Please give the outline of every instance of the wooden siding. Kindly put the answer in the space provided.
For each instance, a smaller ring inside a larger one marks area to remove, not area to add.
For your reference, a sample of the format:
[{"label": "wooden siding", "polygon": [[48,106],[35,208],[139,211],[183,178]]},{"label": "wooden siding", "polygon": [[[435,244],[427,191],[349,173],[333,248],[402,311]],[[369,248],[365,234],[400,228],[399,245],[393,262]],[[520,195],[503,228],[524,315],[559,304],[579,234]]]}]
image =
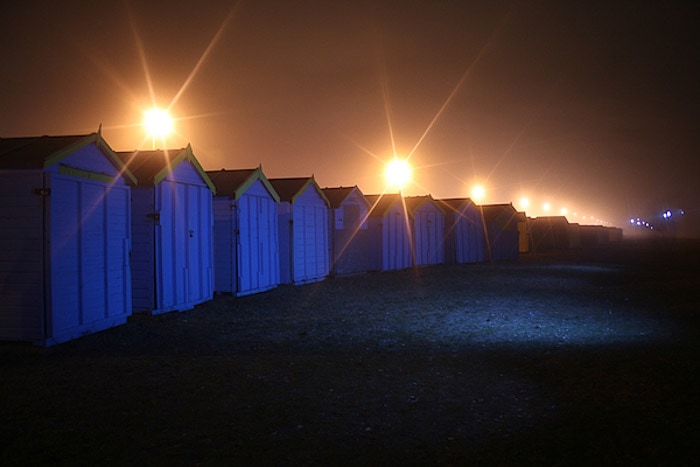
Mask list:
[{"label": "wooden siding", "polygon": [[373,216],[369,217],[370,255],[369,267],[373,270],[398,270],[412,267],[411,226],[411,220],[404,211],[401,203],[395,203],[384,216]]},{"label": "wooden siding", "polygon": [[326,204],[312,187],[310,187],[296,199],[293,208],[293,265],[292,280],[295,284],[312,282],[320,280],[329,274],[328,209]]},{"label": "wooden siding", "polygon": [[236,244],[237,252],[237,286],[234,290],[238,296],[269,290],[279,285],[279,269],[280,265],[278,249],[277,203],[258,179],[237,202],[237,240]]},{"label": "wooden siding", "polygon": [[153,245],[157,227],[156,213],[154,201],[154,187],[149,187],[132,190],[132,267],[132,299],[134,312],[151,312],[155,307],[155,288],[154,284],[155,270],[155,251]]},{"label": "wooden siding", "polygon": [[47,298],[51,312],[46,324],[48,343],[58,343],[77,337],[87,332],[93,332],[125,323],[131,309],[129,249],[129,188],[123,185],[109,185],[94,181],[52,174],[50,181],[51,188],[49,218],[50,226],[50,286]]},{"label": "wooden siding", "polygon": [[237,271],[237,240],[235,234],[235,202],[227,196],[215,196],[213,200],[213,214],[214,218],[213,235],[213,242],[214,290],[218,293],[234,293],[237,287],[236,281]]},{"label": "wooden siding", "polygon": [[42,210],[43,197],[32,191],[43,186],[43,174],[39,171],[14,171],[0,173],[0,248],[0,336],[1,340],[39,341],[43,335],[43,289],[44,285],[43,270],[43,232]]},{"label": "wooden siding", "polygon": [[335,209],[328,212],[333,216],[330,220],[332,235],[330,239],[332,243],[333,263],[331,269],[333,274],[351,274],[365,272],[369,269],[368,242],[368,204],[360,192],[354,191]]},{"label": "wooden siding", "polygon": [[158,226],[156,228],[155,256],[156,260],[155,276],[156,292],[156,306],[152,313],[157,314],[176,310],[185,311],[213,297],[212,210],[212,193],[207,186],[198,186],[180,183],[165,179],[156,186],[156,211],[160,213]]},{"label": "wooden siding", "polygon": [[415,261],[416,266],[444,264],[444,215],[435,206],[432,202],[426,202],[413,212],[414,239]]}]

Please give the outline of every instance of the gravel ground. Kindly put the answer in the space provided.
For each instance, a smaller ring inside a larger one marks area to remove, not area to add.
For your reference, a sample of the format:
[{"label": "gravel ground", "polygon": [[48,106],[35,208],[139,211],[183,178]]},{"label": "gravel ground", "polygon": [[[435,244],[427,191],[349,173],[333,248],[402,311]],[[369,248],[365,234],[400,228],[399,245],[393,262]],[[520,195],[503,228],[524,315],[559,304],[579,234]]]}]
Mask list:
[{"label": "gravel ground", "polygon": [[697,245],[640,245],[629,242],[613,250],[534,258],[526,255],[519,263],[445,266],[335,278],[303,286],[284,286],[262,294],[237,298],[223,295],[191,311],[157,316],[135,315],[126,325],[48,349],[1,343],[0,380],[0,462],[4,465],[52,464],[289,465],[490,465],[693,464],[700,453],[699,360],[700,288]]}]

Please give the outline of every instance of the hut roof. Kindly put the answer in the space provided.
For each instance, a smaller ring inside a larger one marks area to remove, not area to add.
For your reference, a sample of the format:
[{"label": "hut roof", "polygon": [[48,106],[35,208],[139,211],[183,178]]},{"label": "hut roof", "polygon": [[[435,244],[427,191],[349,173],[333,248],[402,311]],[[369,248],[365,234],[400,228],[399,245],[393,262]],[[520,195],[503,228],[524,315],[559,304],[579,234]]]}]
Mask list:
[{"label": "hut roof", "polygon": [[280,201],[279,195],[264,174],[260,166],[254,169],[241,169],[231,170],[223,169],[216,171],[208,171],[206,172],[216,187],[217,193],[238,199],[255,181],[260,180],[272,197],[278,202]]},{"label": "hut roof", "polygon": [[353,191],[357,191],[362,197],[366,201],[366,199],[357,186],[348,187],[339,187],[328,187],[321,189],[329,201],[331,208],[337,209],[347,198]]},{"label": "hut roof", "polygon": [[301,193],[305,191],[308,186],[312,185],[328,206],[330,205],[329,201],[321,189],[316,182],[313,176],[309,177],[287,178],[277,178],[269,180],[272,186],[278,194],[281,201],[289,202],[293,204],[296,199]]},{"label": "hut roof", "polygon": [[195,168],[212,192],[216,194],[216,187],[197,160],[193,153],[190,144],[186,148],[163,150],[148,150],[144,151],[138,150],[131,152],[118,152],[117,154],[124,164],[134,173],[140,184],[147,186],[153,186],[159,183],[176,167],[184,161],[189,161]]},{"label": "hut roof", "polygon": [[[391,208],[398,202],[402,207],[402,209],[405,208],[404,199],[400,194],[383,194],[381,195],[366,195],[366,198],[372,207],[370,212],[370,216],[375,217],[383,217],[390,212]],[[410,211],[406,211],[410,214]]]},{"label": "hut roof", "polygon": [[80,135],[45,136],[10,138],[0,138],[0,168],[7,169],[43,169],[59,162],[67,156],[84,147],[93,144],[104,153],[107,158],[111,160],[121,173],[133,183],[137,182],[133,173],[125,169],[124,164],[113,150],[102,137],[99,131],[95,133]]}]

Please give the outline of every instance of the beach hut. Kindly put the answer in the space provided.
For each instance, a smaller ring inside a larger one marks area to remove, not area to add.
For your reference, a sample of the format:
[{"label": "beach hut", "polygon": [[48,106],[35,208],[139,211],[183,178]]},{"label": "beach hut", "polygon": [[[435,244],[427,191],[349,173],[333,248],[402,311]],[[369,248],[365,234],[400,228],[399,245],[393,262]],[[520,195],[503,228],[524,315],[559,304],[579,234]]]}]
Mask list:
[{"label": "beach hut", "polygon": [[331,209],[329,222],[330,226],[331,257],[332,259],[330,273],[334,275],[354,274],[368,271],[368,262],[367,239],[368,224],[367,220],[370,207],[369,203],[357,186],[343,187],[323,188],[323,192],[329,201]]},{"label": "beach hut", "polygon": [[202,168],[189,145],[183,149],[124,152],[118,153],[119,157],[138,179],[138,186],[132,190],[133,280],[133,311],[157,314],[173,311],[185,311],[213,298],[212,209],[212,199],[215,187]]},{"label": "beach hut", "polygon": [[278,286],[280,282],[278,236],[278,214],[279,196],[262,171],[262,167],[253,169],[206,171],[215,186],[217,194],[213,201],[214,228],[213,233],[214,248],[214,292],[225,292],[241,296],[266,291]]},{"label": "beach hut", "polygon": [[516,210],[511,203],[506,204],[500,204],[480,205],[483,215],[486,234],[488,258],[491,261],[517,260],[519,256],[519,236],[518,223],[524,220],[524,215]]},{"label": "beach hut", "polygon": [[406,206],[413,220],[412,224],[414,265],[421,266],[443,264],[445,259],[444,237],[445,215],[441,208],[429,194],[424,196],[413,196],[404,198]]},{"label": "beach hut", "polygon": [[412,230],[412,219],[410,213],[407,209],[400,194],[384,194],[382,195],[367,195],[366,197],[370,204],[371,208],[368,220],[369,270],[376,271],[398,270],[411,267],[413,263],[411,242]]},{"label": "beach hut", "polygon": [[529,219],[529,226],[531,249],[532,253],[540,253],[564,250],[568,250],[571,246],[570,237],[570,224],[565,216],[541,216]]},{"label": "beach hut", "polygon": [[130,184],[137,182],[98,132],[89,135],[36,137],[0,139],[0,298],[0,339],[31,342],[37,345],[51,345],[126,323],[132,311],[130,264],[131,227]]},{"label": "beach hut", "polygon": [[329,275],[330,253],[328,218],[329,203],[313,176],[304,178],[284,178],[270,179],[270,183],[279,196],[280,200],[278,211],[280,272],[280,284],[304,284],[322,280]]},{"label": "beach hut", "polygon": [[451,198],[436,201],[441,204],[445,213],[445,262],[451,264],[458,264],[482,262],[486,260],[486,243],[483,219],[480,208],[469,198]]}]

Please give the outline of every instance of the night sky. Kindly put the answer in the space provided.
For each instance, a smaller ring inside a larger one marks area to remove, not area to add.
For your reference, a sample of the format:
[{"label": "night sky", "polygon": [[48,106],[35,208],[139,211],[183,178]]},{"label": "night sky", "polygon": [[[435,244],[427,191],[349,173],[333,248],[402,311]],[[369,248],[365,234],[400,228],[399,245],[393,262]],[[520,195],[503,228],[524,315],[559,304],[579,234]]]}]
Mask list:
[{"label": "night sky", "polygon": [[[205,169],[257,167],[261,163],[268,178],[314,175],[321,186],[358,185],[366,195],[384,191],[383,166],[394,155],[409,156],[414,168],[414,183],[404,190],[409,196],[468,197],[473,184],[482,182],[487,191],[484,203],[518,202],[522,195],[531,199],[528,215],[557,215],[564,206],[570,221],[628,226],[630,217],[645,217],[657,222],[663,210],[684,211],[691,222],[700,216],[700,74],[698,18],[692,2],[571,2],[363,1],[99,1],[3,2],[0,11],[0,137],[91,133],[101,124],[103,136],[115,150],[150,149],[152,143],[140,126],[143,110],[154,103],[170,110],[178,122],[167,144],[172,149],[190,144]],[[552,203],[550,213],[540,209],[543,202]]]}]

